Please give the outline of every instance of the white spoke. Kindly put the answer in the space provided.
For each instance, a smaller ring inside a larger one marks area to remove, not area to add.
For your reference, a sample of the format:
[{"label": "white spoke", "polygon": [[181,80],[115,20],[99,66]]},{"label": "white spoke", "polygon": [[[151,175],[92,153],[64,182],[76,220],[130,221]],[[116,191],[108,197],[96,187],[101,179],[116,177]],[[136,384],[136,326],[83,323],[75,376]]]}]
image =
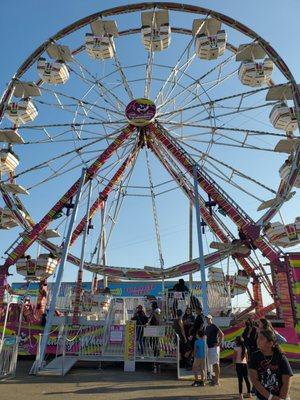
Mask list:
[{"label": "white spoke", "polygon": [[152,76],[153,63],[154,55],[154,51],[150,51],[149,50],[148,55],[146,70],[146,78],[144,92],[144,98],[149,98],[150,96],[150,91]]}]

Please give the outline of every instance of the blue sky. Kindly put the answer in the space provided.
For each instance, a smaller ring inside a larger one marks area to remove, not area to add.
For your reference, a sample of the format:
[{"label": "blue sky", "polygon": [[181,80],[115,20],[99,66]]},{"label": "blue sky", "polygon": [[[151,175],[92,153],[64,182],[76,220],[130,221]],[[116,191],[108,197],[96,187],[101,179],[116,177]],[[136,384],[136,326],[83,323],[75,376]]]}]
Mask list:
[{"label": "blue sky", "polygon": [[[1,34],[0,51],[2,55],[0,63],[0,92],[2,92],[17,68],[38,45],[62,28],[76,20],[105,8],[108,3],[103,1],[63,1],[52,0],[50,3],[29,0],[15,3],[2,1],[0,17],[0,30]],[[300,4],[297,0],[288,0],[283,4],[281,0],[226,1],[215,1],[190,1],[189,3],[213,9],[238,20],[251,28],[271,43],[289,66],[297,81],[300,81],[299,63],[298,20]],[[116,228],[108,254],[108,262],[113,265],[158,265],[158,261],[150,202],[150,198],[132,197],[125,206],[125,212],[120,214],[120,228]],[[185,207],[183,195],[177,190],[168,194],[161,202],[157,200],[158,212],[160,220],[162,245],[166,266],[173,265],[186,259],[188,254],[187,222],[188,218],[188,203]],[[264,183],[274,187],[278,184],[278,169],[285,157],[259,153],[247,154],[246,158],[241,154],[228,152],[221,155],[226,163],[232,161],[232,157],[236,157],[236,167],[257,178],[265,161],[267,166],[261,178]],[[78,176],[78,171],[73,170],[65,180],[54,181],[46,187],[42,186],[25,202],[29,209],[37,219],[42,216]],[[47,149],[36,146],[22,152],[21,164],[27,167],[32,164],[32,159],[41,161],[47,156]],[[258,202],[251,203],[247,197],[227,187],[232,196],[243,205],[254,219],[259,216],[255,212]],[[283,217],[290,223],[298,214],[299,194],[283,209]],[[0,232],[1,254],[16,236],[17,230]],[[122,61],[130,63],[132,44],[136,38],[131,42],[122,42],[122,46],[119,50]],[[168,175],[160,170],[157,162],[152,160],[156,185],[168,179]],[[137,169],[132,178],[140,182],[146,178],[145,172],[141,172],[145,163],[143,154],[137,165]],[[88,246],[88,253],[92,251],[97,234],[95,229],[90,236]],[[74,280],[75,271],[71,265],[66,271],[64,280]],[[191,16],[176,16],[176,25],[187,24]],[[135,3],[132,1],[112,1],[110,7]],[[175,58],[175,50],[173,46],[163,57]],[[265,195],[250,186],[249,186],[259,198]],[[46,118],[47,114],[40,105],[40,117]],[[228,92],[232,89],[225,82],[223,90]],[[23,180],[26,185],[30,186],[31,176]],[[214,239],[209,233],[205,239],[208,243]],[[81,90],[80,87],[70,87],[74,93]],[[263,125],[256,123],[252,127],[263,129]],[[79,255],[80,245],[73,250]],[[38,175],[33,178],[37,180],[43,175]],[[217,151],[215,157],[221,156]],[[128,17],[128,25],[132,18]],[[281,78],[276,75],[279,83]],[[235,266],[231,263],[233,272]],[[104,66],[100,73],[104,73]],[[233,32],[231,38],[235,39]],[[267,117],[262,113],[262,118]]]}]

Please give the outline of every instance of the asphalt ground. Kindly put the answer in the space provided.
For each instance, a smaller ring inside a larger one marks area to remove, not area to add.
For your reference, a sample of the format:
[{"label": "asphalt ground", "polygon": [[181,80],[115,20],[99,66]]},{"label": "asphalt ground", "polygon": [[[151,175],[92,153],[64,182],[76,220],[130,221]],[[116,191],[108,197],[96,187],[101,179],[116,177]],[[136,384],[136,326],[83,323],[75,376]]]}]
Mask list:
[{"label": "asphalt ground", "polygon": [[[180,381],[176,379],[176,372],[173,366],[162,367],[161,374],[153,374],[151,365],[137,364],[137,372],[123,372],[123,364],[102,364],[102,369],[98,369],[98,364],[82,365],[72,369],[65,377],[35,376],[27,375],[33,362],[29,360],[19,360],[15,378],[0,381],[0,400],[67,400],[71,399],[123,400],[139,399],[189,400],[193,399],[204,400],[237,400],[237,379],[234,374],[233,367],[226,365],[222,367],[221,385],[217,387],[191,387],[191,381]],[[300,400],[300,372],[293,377],[291,396],[291,400]]]}]

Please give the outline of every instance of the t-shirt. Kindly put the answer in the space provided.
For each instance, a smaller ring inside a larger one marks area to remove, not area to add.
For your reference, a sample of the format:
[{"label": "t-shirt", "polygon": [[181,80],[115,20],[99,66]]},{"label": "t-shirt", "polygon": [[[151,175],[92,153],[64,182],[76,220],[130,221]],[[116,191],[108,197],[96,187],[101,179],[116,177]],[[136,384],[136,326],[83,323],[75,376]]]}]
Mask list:
[{"label": "t-shirt", "polygon": [[245,329],[242,335],[245,345],[248,350],[249,354],[254,352],[258,350],[257,347],[257,331],[255,327],[253,327],[249,332],[248,329]]},{"label": "t-shirt", "polygon": [[[246,356],[244,355],[244,357],[242,360],[242,347],[240,346],[236,346],[237,347],[234,347],[235,352],[236,350],[236,363],[238,364],[242,363],[240,364],[247,364]],[[246,348],[245,350],[245,354],[246,354]]]},{"label": "t-shirt", "polygon": [[137,325],[137,326],[146,325],[148,321],[148,317],[142,312],[137,312],[137,314],[136,312],[132,318],[132,320],[135,320]]},{"label": "t-shirt", "polygon": [[201,315],[197,315],[193,326],[191,332],[192,335],[195,336],[198,330],[202,329],[204,325],[204,318],[203,314],[199,314]]},{"label": "t-shirt", "polygon": [[205,343],[203,339],[201,338],[197,338],[195,342],[195,352],[194,356],[196,359],[205,358]]},{"label": "t-shirt", "polygon": [[[275,353],[271,356],[265,356],[261,351],[257,351],[252,354],[251,355],[249,364],[249,368],[257,371],[259,382],[265,387],[268,392],[278,396],[280,392],[282,385],[282,375],[287,375],[292,376],[293,374],[292,370],[288,361],[285,355],[279,353]],[[257,398],[261,400],[265,400],[265,397],[261,395],[257,390]]]},{"label": "t-shirt", "polygon": [[189,288],[185,285],[182,285],[178,283],[174,285],[173,290],[177,292],[189,292]]},{"label": "t-shirt", "polygon": [[205,333],[207,337],[207,347],[209,348],[213,348],[218,342],[218,334],[220,330],[219,329],[215,324],[210,324],[212,325],[207,325],[206,330],[205,328]]}]

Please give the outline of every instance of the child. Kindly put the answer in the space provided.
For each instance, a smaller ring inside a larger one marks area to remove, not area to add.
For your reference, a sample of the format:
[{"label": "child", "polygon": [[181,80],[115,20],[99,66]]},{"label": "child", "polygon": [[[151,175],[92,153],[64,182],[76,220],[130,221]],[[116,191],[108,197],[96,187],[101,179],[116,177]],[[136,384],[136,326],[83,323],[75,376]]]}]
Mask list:
[{"label": "child", "polygon": [[239,399],[242,400],[243,398],[243,380],[244,378],[247,388],[247,395],[244,396],[248,398],[252,398],[251,394],[250,390],[251,390],[249,381],[248,376],[247,362],[248,358],[246,347],[243,339],[241,336],[237,336],[235,340],[234,354],[234,358],[233,359],[236,367],[236,371],[238,379],[239,391]]},{"label": "child", "polygon": [[205,366],[205,347],[204,334],[203,330],[198,330],[196,334],[196,339],[194,347],[194,360],[192,369],[194,373],[195,377],[195,382],[191,385],[197,387],[200,386],[204,386]]},{"label": "child", "polygon": [[251,355],[249,364],[250,376],[252,382],[256,390],[256,395],[258,400],[270,400],[289,399],[289,390],[293,373],[286,357],[281,351],[280,347],[278,346],[275,333],[270,330],[261,330],[258,335],[257,343],[259,350]]}]

